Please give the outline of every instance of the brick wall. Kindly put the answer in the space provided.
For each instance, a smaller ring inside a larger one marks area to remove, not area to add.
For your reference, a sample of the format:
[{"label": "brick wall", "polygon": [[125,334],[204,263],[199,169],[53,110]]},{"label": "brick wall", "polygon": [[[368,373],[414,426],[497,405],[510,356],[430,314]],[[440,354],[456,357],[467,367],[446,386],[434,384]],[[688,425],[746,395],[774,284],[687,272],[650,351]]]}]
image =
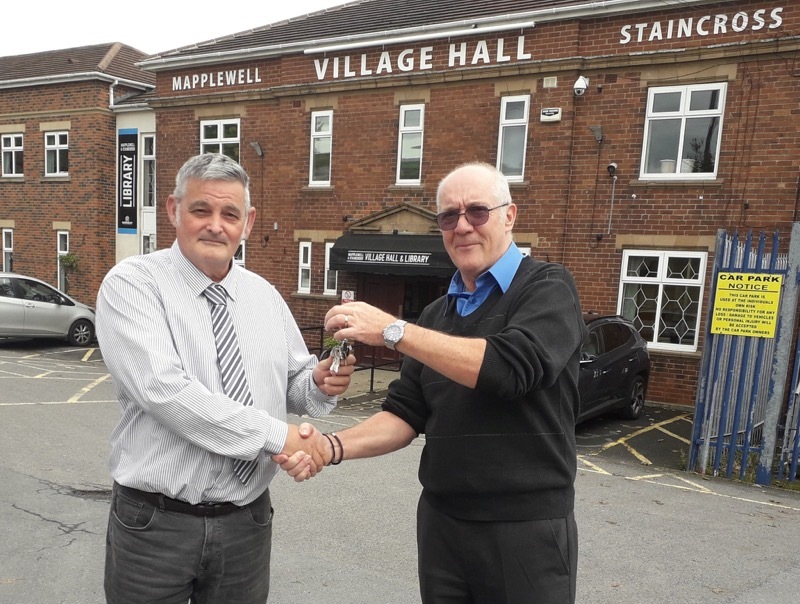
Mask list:
[{"label": "brick wall", "polygon": [[[84,302],[93,305],[102,278],[114,262],[115,204],[115,118],[108,109],[108,84],[99,82],[80,82],[5,90],[0,96],[0,115],[4,126],[18,125],[24,129],[24,178],[4,179],[0,184],[0,220],[14,221],[14,271],[57,284],[57,232],[52,223],[69,223],[70,250],[79,257],[79,269],[70,279],[69,293]],[[69,142],[69,177],[45,178],[44,132],[39,127],[43,124],[68,124]]]},{"label": "brick wall", "polygon": [[[532,94],[524,182],[512,186],[512,194],[520,209],[515,231],[536,234],[533,256],[566,264],[575,274],[585,310],[616,312],[622,251],[625,246],[708,250],[708,284],[714,255],[708,244],[718,230],[788,230],[796,216],[797,174],[800,140],[796,127],[800,81],[792,64],[797,48],[767,44],[742,50],[740,43],[772,38],[778,18],[785,36],[800,26],[800,12],[787,8],[773,17],[774,5],[750,1],[679,6],[671,11],[557,23],[541,23],[524,35],[532,62],[484,65],[460,71],[445,66],[450,40],[403,44],[418,56],[422,47],[434,46],[432,70],[395,78],[317,79],[313,55],[296,55],[208,68],[257,70],[263,79],[262,86],[236,86],[223,90],[171,90],[173,76],[188,76],[197,69],[158,73],[157,91],[164,97],[157,105],[159,197],[165,198],[180,163],[199,149],[200,119],[241,117],[242,161],[253,179],[251,190],[258,217],[247,250],[247,267],[264,275],[281,291],[301,325],[315,325],[338,298],[321,296],[324,274],[324,240],[314,240],[312,248],[312,296],[297,295],[298,231],[342,232],[345,215],[357,220],[405,201],[434,211],[437,182],[454,166],[473,159],[495,163],[501,94]],[[648,86],[728,82],[718,177],[711,181],[669,183],[639,180]],[[700,353],[654,352],[649,399],[688,405],[693,403]],[[425,103],[425,126],[422,183],[420,187],[395,187],[399,103]],[[332,188],[308,189],[309,122],[312,109],[334,109]],[[347,55],[375,65],[384,48],[326,54],[330,71],[337,56],[340,70]],[[516,40],[517,33],[464,37],[471,54],[478,40],[486,39],[490,56],[496,54],[499,39]],[[561,107],[562,121],[542,124],[537,117],[543,107]],[[172,241],[172,230],[162,212],[159,218],[159,247]],[[586,94],[576,99],[571,86],[579,73],[591,79]],[[355,275],[340,274],[339,290],[357,287]],[[258,141],[265,153],[262,160],[250,151],[250,141]],[[605,170],[611,161],[618,163],[616,185]],[[687,36],[674,33],[690,18],[693,25]],[[543,88],[544,77],[558,78],[555,88]],[[603,136],[599,144],[590,128],[601,125]],[[676,51],[671,54],[647,54],[654,49]],[[707,310],[708,285],[702,302],[702,314]]]}]

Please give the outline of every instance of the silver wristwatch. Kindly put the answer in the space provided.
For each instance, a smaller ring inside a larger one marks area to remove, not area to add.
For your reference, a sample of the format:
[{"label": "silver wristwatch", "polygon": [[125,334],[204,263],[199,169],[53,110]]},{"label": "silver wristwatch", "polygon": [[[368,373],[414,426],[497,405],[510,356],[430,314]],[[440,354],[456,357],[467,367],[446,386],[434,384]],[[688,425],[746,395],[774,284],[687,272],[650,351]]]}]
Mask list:
[{"label": "silver wristwatch", "polygon": [[383,333],[384,342],[385,346],[394,351],[396,346],[404,336],[404,329],[407,321],[398,319],[384,328]]}]

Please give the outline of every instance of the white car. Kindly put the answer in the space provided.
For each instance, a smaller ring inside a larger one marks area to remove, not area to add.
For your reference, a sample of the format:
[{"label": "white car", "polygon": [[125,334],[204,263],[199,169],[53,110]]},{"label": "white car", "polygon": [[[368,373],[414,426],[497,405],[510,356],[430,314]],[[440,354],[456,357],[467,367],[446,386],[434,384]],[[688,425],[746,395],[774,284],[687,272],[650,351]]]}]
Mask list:
[{"label": "white car", "polygon": [[90,346],[95,338],[95,310],[40,280],[34,278],[13,273],[0,273],[0,337],[25,338],[64,338],[73,346]]}]

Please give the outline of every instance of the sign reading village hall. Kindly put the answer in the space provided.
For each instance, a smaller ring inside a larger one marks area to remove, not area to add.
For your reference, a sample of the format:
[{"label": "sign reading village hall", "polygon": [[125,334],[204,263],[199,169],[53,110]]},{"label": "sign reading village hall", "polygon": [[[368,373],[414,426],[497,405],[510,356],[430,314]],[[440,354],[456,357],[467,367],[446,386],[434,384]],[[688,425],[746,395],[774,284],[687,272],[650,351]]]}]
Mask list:
[{"label": "sign reading village hall", "polygon": [[432,254],[428,253],[410,252],[393,252],[363,251],[351,250],[347,252],[347,262],[350,264],[367,264],[415,266],[429,266]]},{"label": "sign reading village hall", "polygon": [[[434,46],[410,47],[382,51],[377,55],[374,48],[363,53],[328,56],[313,59],[317,81],[384,76],[400,73],[421,72],[434,69],[436,60],[447,58],[446,69],[508,64],[533,60],[531,38],[519,35],[511,37],[500,37],[495,40],[485,39],[472,42],[453,42],[445,47]],[[710,36],[721,39],[730,34],[779,29],[783,22],[783,7],[778,6],[770,9],[758,7],[748,11],[710,13],[702,16],[626,24],[619,30],[619,45],[652,44],[666,41]],[[259,68],[252,68],[215,70],[172,77],[172,90],[177,91],[263,84]]]}]

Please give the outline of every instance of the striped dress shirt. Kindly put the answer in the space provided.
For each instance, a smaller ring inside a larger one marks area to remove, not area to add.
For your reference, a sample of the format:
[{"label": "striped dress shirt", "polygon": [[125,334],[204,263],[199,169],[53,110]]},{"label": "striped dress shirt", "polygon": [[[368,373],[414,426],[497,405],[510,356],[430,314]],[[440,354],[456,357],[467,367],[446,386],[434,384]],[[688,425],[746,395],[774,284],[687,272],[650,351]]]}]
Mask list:
[{"label": "striped dress shirt", "polygon": [[[243,506],[261,495],[279,468],[268,457],[282,450],[287,436],[287,412],[317,417],[333,410],[337,398],[327,396],[316,387],[311,376],[318,359],[310,354],[287,305],[276,289],[261,277],[234,264],[222,283],[229,295],[228,307],[236,330],[254,403],[248,407],[224,395],[208,302],[202,292],[212,281],[186,259],[175,242],[171,248],[123,260],[104,277],[97,299],[97,335],[105,363],[113,379],[123,414],[111,437],[110,471],[114,480],[125,486],[162,494],[194,504],[201,502],[232,502]],[[246,486],[233,474],[234,459],[251,459],[261,458],[255,473]]]}]

